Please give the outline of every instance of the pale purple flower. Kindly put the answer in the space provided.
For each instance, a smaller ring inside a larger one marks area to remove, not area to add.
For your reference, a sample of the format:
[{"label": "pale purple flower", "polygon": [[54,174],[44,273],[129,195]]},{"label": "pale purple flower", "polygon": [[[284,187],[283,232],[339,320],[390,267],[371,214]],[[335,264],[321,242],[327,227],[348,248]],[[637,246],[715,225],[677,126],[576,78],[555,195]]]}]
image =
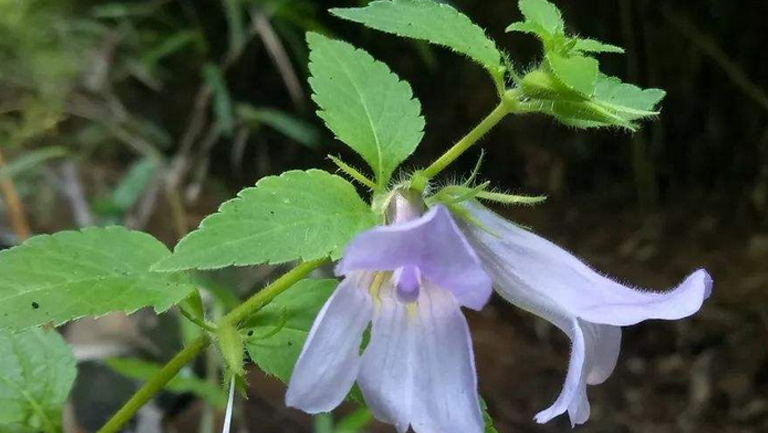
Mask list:
[{"label": "pale purple flower", "polygon": [[674,289],[660,293],[625,286],[597,273],[577,258],[550,242],[504,219],[476,203],[467,203],[466,207],[474,223],[461,222],[461,227],[493,280],[497,292],[508,301],[551,322],[568,335],[572,342],[571,357],[563,389],[553,405],[537,414],[536,422],[543,423],[567,411],[573,425],[584,423],[589,418],[590,408],[586,393],[587,385],[601,384],[610,376],[617,362],[621,339],[621,327],[652,319],[674,320],[689,316],[698,311],[712,290],[712,279],[704,269],[696,270]]},{"label": "pale purple flower", "polygon": [[[696,313],[711,292],[712,280],[704,270],[697,270],[672,291],[657,293],[624,286],[597,273],[575,257],[555,245],[511,223],[472,201],[464,204],[470,221],[456,223],[446,208],[438,204],[421,217],[421,208],[396,194],[390,226],[376,227],[357,236],[348,246],[335,272],[345,278],[317,316],[292,375],[286,398],[287,404],[311,413],[328,412],[340,404],[356,381],[376,418],[394,425],[402,433],[411,426],[416,433],[482,433],[483,427],[470,334],[460,306],[480,310],[489,300],[492,282],[504,299],[553,323],[571,338],[573,345],[565,386],[552,406],[535,416],[540,424],[568,411],[573,425],[587,421],[590,412],[585,386],[602,383],[611,375],[619,356],[621,327],[649,319],[678,319]],[[362,335],[372,321],[370,341],[361,355]]]},{"label": "pale purple flower", "polygon": [[[311,413],[330,411],[342,402],[354,383],[358,383],[367,404],[377,418],[394,425],[402,433],[411,426],[416,433],[482,433],[484,425],[480,409],[472,345],[468,327],[460,306],[479,310],[486,304],[492,292],[491,280],[481,265],[478,258],[445,207],[437,205],[420,217],[416,207],[407,205],[395,206],[397,215],[392,218],[393,225],[378,227],[360,234],[347,246],[344,257],[335,272],[345,277],[316,318],[292,375],[286,397],[286,404]],[[372,321],[370,340],[362,355],[360,349],[364,331]]]}]

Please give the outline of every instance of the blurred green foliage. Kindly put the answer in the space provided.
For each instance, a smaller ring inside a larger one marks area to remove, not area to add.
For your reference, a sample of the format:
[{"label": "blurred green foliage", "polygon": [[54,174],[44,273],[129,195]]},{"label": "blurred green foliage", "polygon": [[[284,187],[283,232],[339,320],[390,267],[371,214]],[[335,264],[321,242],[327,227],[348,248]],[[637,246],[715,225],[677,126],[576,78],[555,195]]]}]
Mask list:
[{"label": "blurred green foliage", "polygon": [[[128,222],[141,227],[157,205],[158,191],[169,190],[176,198],[186,186],[198,191],[210,168],[211,151],[225,142],[233,166],[241,167],[248,145],[266,146],[260,137],[268,126],[269,143],[283,141],[310,148],[319,146],[319,130],[306,118],[310,116],[304,90],[307,52],[303,41],[305,31],[325,29],[316,18],[319,9],[313,1],[251,0],[226,0],[219,2],[181,2],[166,0],[98,2],[83,0],[1,0],[0,9],[0,145],[10,165],[1,169],[4,176],[15,176],[22,196],[70,187],[65,182],[28,188],[27,183],[39,184],[45,161],[66,155],[82,169],[71,181],[88,184],[89,171],[102,166],[108,171],[96,185],[86,185],[79,210],[96,214],[83,219],[100,224]],[[282,82],[277,93],[273,82],[253,86],[241,77],[254,73],[252,58],[266,51],[268,62],[256,67]],[[137,216],[128,215],[142,205],[145,209]],[[234,84],[227,81],[234,75],[239,78]],[[49,181],[58,175],[48,171]]]},{"label": "blurred green foliage", "polygon": [[[445,51],[349,25],[325,12],[328,8],[364,5],[367,1],[265,0],[0,0],[0,147],[8,163],[24,168],[13,175],[38,230],[52,230],[45,204],[61,197],[62,177],[49,169],[59,167],[61,157],[39,158],[64,148],[67,160],[76,164],[95,223],[127,222],[137,227],[145,226],[158,203],[166,201],[164,186],[169,185],[187,208],[196,202],[206,181],[216,179],[232,190],[284,169],[302,167],[341,147],[319,125],[307,96],[307,50],[303,34],[309,30],[332,34],[369,49],[413,85],[414,92],[423,101],[432,134],[412,163],[418,166],[449,144],[486,112],[493,95],[481,73]],[[660,120],[635,136],[604,132],[577,135],[542,118],[507,123],[488,138],[496,162],[485,169],[493,182],[517,185],[531,193],[546,193],[553,197],[568,192],[593,194],[626,204],[673,202],[679,197],[692,204],[702,200],[768,223],[768,132],[765,128],[766,64],[755,55],[768,41],[758,18],[768,12],[763,2],[744,9],[722,0],[696,4],[674,0],[659,8],[649,0],[624,0],[607,5],[591,0],[582,5],[569,0],[556,0],[575,32],[626,48],[626,56],[601,59],[606,72],[647,87],[666,88],[669,92]],[[509,22],[521,19],[512,2],[455,0],[449,3],[476,19],[501,46],[513,53],[518,67],[538,64],[538,42],[527,36],[503,33]],[[135,187],[130,200],[113,207],[111,196],[124,180]],[[128,173],[148,157],[156,169],[142,180]],[[33,152],[43,152],[18,161],[14,160]],[[464,168],[470,169],[474,159],[468,157]]]}]

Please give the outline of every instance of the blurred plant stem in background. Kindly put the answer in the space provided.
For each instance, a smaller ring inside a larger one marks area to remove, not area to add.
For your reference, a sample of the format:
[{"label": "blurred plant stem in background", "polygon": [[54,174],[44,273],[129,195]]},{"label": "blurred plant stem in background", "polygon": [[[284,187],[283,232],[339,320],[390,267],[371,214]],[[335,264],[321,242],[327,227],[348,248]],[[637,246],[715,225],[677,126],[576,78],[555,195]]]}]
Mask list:
[{"label": "blurred plant stem in background", "polygon": [[[0,142],[17,156],[54,146],[66,149],[81,163],[83,177],[88,177],[88,171],[118,161],[124,164],[108,168],[117,173],[151,157],[154,175],[124,178],[136,189],[130,202],[96,203],[92,222],[98,225],[118,223],[143,230],[162,205],[169,207],[170,223],[177,238],[188,231],[191,222],[186,210],[198,197],[212,167],[211,154],[217,145],[230,143],[233,165],[239,170],[247,146],[266,146],[262,135],[281,134],[281,147],[316,145],[319,140],[315,126],[302,119],[307,100],[302,86],[304,70],[297,70],[292,63],[305,64],[306,50],[302,42],[305,30],[323,28],[314,16],[318,8],[309,0],[290,2],[225,0],[207,10],[194,2],[187,3],[159,0],[136,3],[115,1],[95,4],[82,0],[6,0],[0,3]],[[257,57],[265,50],[269,60],[258,66],[258,71],[274,72],[283,81],[283,88],[257,99],[240,89],[252,84],[232,81],[228,74],[245,75],[254,73],[250,60]],[[112,175],[85,189],[86,195],[112,187]],[[282,90],[299,114],[282,110]],[[248,112],[234,110],[235,105],[256,108]],[[17,186],[21,203],[28,188]],[[59,184],[46,186],[61,193]]]},{"label": "blurred plant stem in background", "polygon": [[698,29],[688,18],[676,11],[668,5],[664,4],[661,9],[665,19],[669,21],[675,29],[692,42],[694,46],[705,54],[720,68],[725,72],[732,83],[746,96],[750,98],[768,112],[768,92],[749,76],[742,67],[731,58],[717,43],[714,38]]},{"label": "blurred plant stem in background", "polygon": [[[630,140],[632,168],[635,189],[639,206],[643,210],[648,210],[656,206],[658,202],[658,185],[653,146],[649,146],[645,129],[635,133]],[[636,40],[633,19],[633,0],[620,0],[619,5],[624,43],[626,53],[627,77],[632,83],[641,83]],[[647,127],[651,128],[656,126],[652,124]]]},{"label": "blurred plant stem in background", "polygon": [[[13,231],[17,239],[18,244],[22,242],[30,236],[30,227],[22,204],[17,193],[13,180],[10,174],[0,177],[0,185]],[[5,165],[1,147],[0,150],[0,171]]]}]

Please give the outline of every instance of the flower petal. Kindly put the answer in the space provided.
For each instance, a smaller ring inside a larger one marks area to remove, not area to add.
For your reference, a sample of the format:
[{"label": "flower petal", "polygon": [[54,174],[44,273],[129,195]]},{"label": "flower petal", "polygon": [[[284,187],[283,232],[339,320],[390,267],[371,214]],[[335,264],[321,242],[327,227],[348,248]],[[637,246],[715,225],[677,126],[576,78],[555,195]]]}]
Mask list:
[{"label": "flower petal", "polygon": [[[618,283],[597,273],[574,256],[552,243],[521,228],[479,205],[468,203],[467,208],[473,216],[486,230],[467,223],[462,223],[462,228],[487,270],[497,281],[497,290],[506,298],[512,302],[521,297],[534,302],[533,309],[553,309],[567,312],[591,322],[622,326],[634,324],[647,319],[678,319],[695,313],[710,294],[712,287],[712,279],[706,271],[701,269],[692,274],[673,290],[662,293],[636,289]],[[498,274],[504,274],[509,284],[499,284]]]},{"label": "flower petal", "polygon": [[372,300],[365,288],[370,281],[370,275],[350,275],[341,283],[317,316],[294,368],[286,395],[286,405],[298,408],[308,413],[328,412],[342,402],[354,383],[360,367],[360,347],[363,333],[371,319],[372,313]]},{"label": "flower petal", "polygon": [[421,290],[415,319],[417,320],[414,362],[414,389],[411,424],[415,433],[482,433],[484,428],[477,389],[477,380],[471,339],[466,321],[451,293],[431,285],[425,285]]},{"label": "flower petal", "polygon": [[615,367],[620,349],[621,329],[614,326],[590,323],[577,319],[572,321],[566,333],[572,341],[572,350],[565,382],[559,396],[553,405],[537,414],[535,418],[537,422],[544,423],[567,411],[573,426],[585,423],[590,415],[590,406],[587,395],[587,385],[593,385],[601,383],[609,377]]},{"label": "flower petal", "polygon": [[559,397],[551,407],[537,414],[536,419],[541,424],[567,411],[573,425],[581,424],[589,418],[590,408],[587,396],[587,386],[601,383],[607,379],[615,368],[621,344],[621,326],[649,319],[676,319],[695,313],[711,293],[712,280],[704,270],[696,271],[671,292],[659,293],[639,290],[619,284],[595,272],[572,255],[551,243],[509,222],[476,204],[468,204],[467,208],[484,229],[462,222],[461,227],[494,281],[499,294],[512,303],[546,319],[565,332],[573,342],[572,352],[566,379]]},{"label": "flower petal", "polygon": [[416,347],[415,343],[416,319],[408,313],[406,304],[397,300],[391,283],[389,288],[383,288],[380,292],[380,302],[376,303],[370,341],[363,354],[362,365],[358,379],[358,383],[367,404],[377,419],[395,425],[399,433],[407,431],[410,422],[411,414],[414,375],[419,373],[413,370]]},{"label": "flower petal", "polygon": [[[572,349],[567,374],[561,392],[555,402],[548,408],[540,412],[535,416],[535,420],[539,423],[545,423],[557,416],[568,411],[570,407],[575,407],[577,410],[582,397],[586,400],[586,382],[583,373],[587,357],[586,352],[586,346],[583,333],[579,325],[578,320],[574,319],[571,324],[566,333],[572,341]],[[589,401],[585,401],[587,408],[589,407]],[[572,417],[572,424],[576,424],[575,423]]]},{"label": "flower petal", "polygon": [[589,368],[586,373],[586,383],[590,385],[595,385],[603,383],[611,375],[617,364],[621,343],[621,328],[616,326],[597,324],[581,321],[581,327],[585,337],[585,341],[590,341],[592,346],[592,352],[588,353],[589,361]]},{"label": "flower petal", "polygon": [[441,205],[436,205],[419,219],[396,225],[377,227],[357,235],[347,246],[344,257],[335,270],[338,275],[347,275],[351,272],[361,270],[394,270],[406,266],[416,266],[427,280],[447,290],[451,291],[461,305],[478,310],[486,304],[492,292],[491,280],[480,264],[477,256],[457,226],[447,209]]}]

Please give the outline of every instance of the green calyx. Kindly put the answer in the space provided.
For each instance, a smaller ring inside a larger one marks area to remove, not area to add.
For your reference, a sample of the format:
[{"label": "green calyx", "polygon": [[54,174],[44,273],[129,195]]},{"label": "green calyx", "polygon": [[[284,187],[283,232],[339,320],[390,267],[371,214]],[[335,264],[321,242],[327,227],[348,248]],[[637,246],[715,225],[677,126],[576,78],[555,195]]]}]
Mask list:
[{"label": "green calyx", "polygon": [[425,199],[426,204],[430,206],[437,204],[442,204],[450,208],[460,215],[464,212],[461,203],[471,200],[481,200],[510,205],[536,205],[546,200],[546,196],[529,196],[510,194],[489,190],[491,183],[487,181],[475,185],[476,178],[480,171],[485,153],[481,153],[479,158],[469,177],[462,184],[453,184],[442,187],[434,194]]},{"label": "green calyx", "polygon": [[216,336],[218,347],[229,371],[236,376],[240,376],[244,375],[243,356],[245,349],[244,341],[240,333],[235,326],[228,324],[221,324],[216,331]]},{"label": "green calyx", "polygon": [[473,187],[462,185],[449,185],[442,188],[436,193],[426,200],[427,205],[442,204],[450,207],[471,200],[478,200],[510,205],[517,205],[530,206],[542,203],[546,200],[547,196],[530,196],[496,192],[488,190],[491,182],[487,181]]},{"label": "green calyx", "polygon": [[658,115],[657,105],[666,94],[660,89],[645,89],[623,82],[617,78],[601,74],[589,57],[578,57],[566,59],[550,55],[541,68],[531,71],[522,78],[519,88],[525,96],[525,101],[520,103],[521,111],[538,112],[550,115],[567,125],[579,128],[608,127],[619,127],[635,132],[639,127],[637,121]]}]

